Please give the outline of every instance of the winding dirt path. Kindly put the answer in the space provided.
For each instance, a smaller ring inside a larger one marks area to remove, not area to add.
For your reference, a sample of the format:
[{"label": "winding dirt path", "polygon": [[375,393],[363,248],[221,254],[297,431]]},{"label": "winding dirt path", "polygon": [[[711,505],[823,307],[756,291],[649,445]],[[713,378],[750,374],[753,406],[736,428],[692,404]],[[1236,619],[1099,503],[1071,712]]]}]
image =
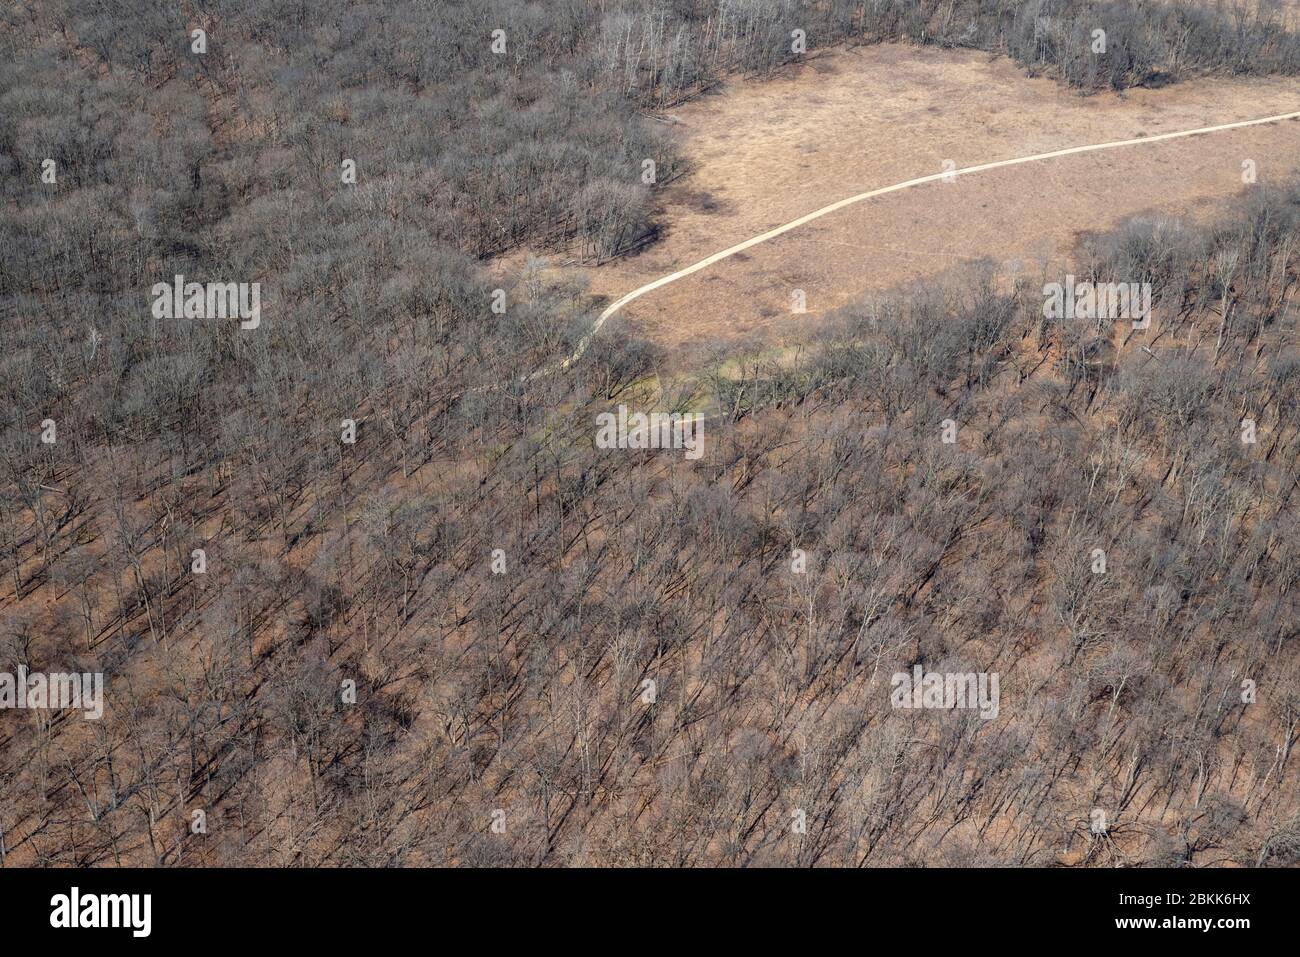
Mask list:
[{"label": "winding dirt path", "polygon": [[567,368],[584,354],[592,339],[607,321],[629,303],[648,293],[700,271],[742,252],[844,208],[875,197],[938,181],[951,181],[958,177],[995,169],[1048,160],[1071,155],[1123,148],[1291,120],[1300,118],[1300,110],[1265,117],[1149,136],[1076,146],[954,169],[915,178],[851,196],[820,208],[798,218],[724,249],[689,266],[642,285],[613,302],[602,311],[590,330],[579,342],[573,354],[561,366]]}]

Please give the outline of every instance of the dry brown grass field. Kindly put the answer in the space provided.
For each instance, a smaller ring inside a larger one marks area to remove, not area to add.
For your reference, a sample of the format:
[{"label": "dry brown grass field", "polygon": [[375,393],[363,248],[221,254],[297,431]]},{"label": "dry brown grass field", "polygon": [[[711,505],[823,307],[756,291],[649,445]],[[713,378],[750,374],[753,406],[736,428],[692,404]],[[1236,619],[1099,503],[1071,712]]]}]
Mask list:
[{"label": "dry brown grass field", "polygon": [[[1229,123],[1300,109],[1300,93],[1292,79],[1195,80],[1162,88],[1080,97],[1047,78],[1028,79],[1009,61],[977,53],[888,45],[825,53],[762,84],[737,79],[666,114],[682,141],[687,172],[661,191],[655,215],[658,234],[643,250],[584,272],[593,293],[607,301],[748,238],[847,196],[942,170],[945,159],[961,167],[1075,146]],[[1039,273],[1048,264],[1058,268],[1087,234],[1105,232],[1136,216],[1160,215],[1204,222],[1243,192],[1242,162],[1254,159],[1260,182],[1287,183],[1300,169],[1300,120],[1106,152],[1059,158],[923,186],[851,206],[653,292],[630,304],[614,322],[659,344],[697,354],[713,343],[775,345],[785,337],[800,338],[820,315],[868,293],[884,293],[985,260],[1008,272]],[[793,289],[805,290],[808,313],[792,316],[789,297]]]}]

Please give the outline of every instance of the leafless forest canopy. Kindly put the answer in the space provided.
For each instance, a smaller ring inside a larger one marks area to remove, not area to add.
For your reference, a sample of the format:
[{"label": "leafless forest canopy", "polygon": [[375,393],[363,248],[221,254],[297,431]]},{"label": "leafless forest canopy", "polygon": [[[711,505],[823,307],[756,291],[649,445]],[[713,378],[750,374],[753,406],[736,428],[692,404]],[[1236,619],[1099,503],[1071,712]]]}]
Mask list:
[{"label": "leafless forest canopy", "polygon": [[[989,50],[1087,95],[1211,74],[1300,73],[1300,40],[1272,5],[976,0],[624,0],[164,3],[21,0],[0,10],[0,389],[0,670],[101,671],[108,677],[104,720],[32,710],[0,711],[0,865],[613,865],[1300,864],[1295,743],[1300,734],[1299,352],[1296,345],[1300,186],[1261,185],[1209,228],[1146,219],[1089,241],[1072,267],[1081,278],[1154,285],[1153,332],[1103,320],[1044,319],[1041,276],[983,273],[844,309],[792,358],[722,352],[661,405],[714,408],[703,458],[595,448],[595,415],[640,398],[665,361],[661,348],[612,328],[572,367],[555,372],[600,309],[576,279],[558,279],[523,250],[592,266],[656,237],[655,191],[639,175],[653,158],[661,185],[690,171],[670,128],[651,114],[737,74],[757,82],[789,60],[792,29],[820,47],[898,41]],[[1001,674],[1000,717],[891,709],[889,675],[914,667]],[[262,283],[262,325],[153,318],[150,287],[174,277]],[[1094,24],[1107,27],[1108,53],[1087,52]],[[1111,820],[1104,836],[1088,828],[1097,807]],[[938,441],[946,419],[959,426],[956,446]],[[807,834],[791,831],[791,810],[807,811]],[[343,419],[357,422],[356,444],[339,441]]]}]

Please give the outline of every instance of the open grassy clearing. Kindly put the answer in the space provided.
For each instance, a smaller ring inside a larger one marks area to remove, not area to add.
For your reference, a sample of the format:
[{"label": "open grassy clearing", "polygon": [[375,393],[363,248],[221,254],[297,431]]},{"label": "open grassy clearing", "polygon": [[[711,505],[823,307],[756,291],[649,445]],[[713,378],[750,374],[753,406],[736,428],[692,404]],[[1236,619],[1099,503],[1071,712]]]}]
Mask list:
[{"label": "open grassy clearing", "polygon": [[[1047,79],[1026,79],[1011,62],[978,53],[890,45],[825,54],[765,84],[734,83],[668,113],[682,137],[688,172],[663,188],[656,222],[659,232],[638,252],[584,272],[603,303],[720,250],[848,195],[944,169],[945,159],[960,167],[1073,146],[1208,126],[1293,110],[1300,101],[1293,80],[1194,80],[1166,88],[1080,98]],[[1243,191],[1242,162],[1253,159],[1259,182],[1284,182],[1300,168],[1300,123],[1283,123],[1099,154],[1066,157],[924,186],[848,208],[639,299],[614,320],[661,346],[696,353],[714,343],[758,342],[805,333],[821,314],[867,292],[885,292],[982,260],[1034,270],[1059,265],[1088,233],[1105,231],[1138,214],[1204,218]],[[805,290],[808,314],[791,315],[791,292]]]}]

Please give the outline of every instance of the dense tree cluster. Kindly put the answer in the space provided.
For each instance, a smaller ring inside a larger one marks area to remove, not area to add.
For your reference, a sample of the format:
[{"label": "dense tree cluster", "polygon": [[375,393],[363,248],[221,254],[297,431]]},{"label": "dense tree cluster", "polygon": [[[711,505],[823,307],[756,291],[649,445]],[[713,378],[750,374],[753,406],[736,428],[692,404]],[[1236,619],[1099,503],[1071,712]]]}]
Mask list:
[{"label": "dense tree cluster", "polygon": [[[1295,355],[1297,198],[1275,193],[1208,234],[1142,222],[1089,247],[1089,275],[1156,283],[1159,334],[1142,349],[1109,323],[1046,320],[1033,284],[1005,292],[994,281],[854,307],[796,363],[731,362],[711,372],[705,458],[595,449],[595,414],[641,395],[657,352],[615,332],[561,374],[549,374],[593,319],[583,288],[555,280],[523,248],[598,261],[652,236],[652,188],[683,170],[669,134],[640,111],[695,93],[730,71],[767,72],[791,57],[790,31],[806,30],[809,43],[899,38],[1000,49],[1084,88],[1204,69],[1295,71],[1295,40],[1264,15],[1138,4],[824,2],[211,2],[201,8],[47,0],[0,12],[0,391],[0,669],[103,671],[109,684],[105,719],[0,710],[0,863],[276,864],[1131,861],[1294,863],[1300,843],[1296,787],[1296,442],[1300,421],[1300,362]],[[891,710],[888,675],[916,664],[1003,674],[1001,718]],[[149,289],[173,278],[262,283],[262,325],[154,318]],[[1111,26],[1109,59],[1073,60],[1097,9]],[[1104,839],[1088,831],[1093,807],[1112,816]],[[1093,548],[1109,554],[1107,575],[1090,572]],[[1238,440],[1245,417],[1258,423],[1258,444]],[[943,419],[958,425],[956,446],[938,441]],[[1258,683],[1258,704],[1241,703],[1242,680]]]}]

